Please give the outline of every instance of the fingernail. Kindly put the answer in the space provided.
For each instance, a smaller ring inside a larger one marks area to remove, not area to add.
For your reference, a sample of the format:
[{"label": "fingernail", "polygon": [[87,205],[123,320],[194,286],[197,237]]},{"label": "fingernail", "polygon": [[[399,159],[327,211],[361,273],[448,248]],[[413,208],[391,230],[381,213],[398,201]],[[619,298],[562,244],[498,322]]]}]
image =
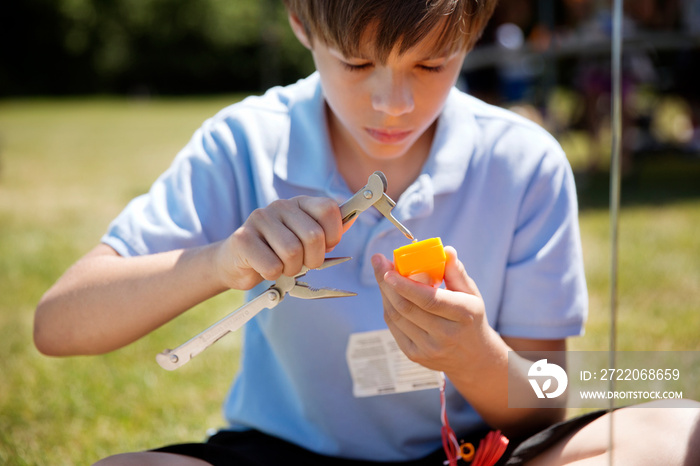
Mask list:
[{"label": "fingernail", "polygon": [[396,273],[392,273],[392,271],[387,271],[389,272],[386,272],[383,278],[386,283],[394,287],[397,283],[397,278]]}]

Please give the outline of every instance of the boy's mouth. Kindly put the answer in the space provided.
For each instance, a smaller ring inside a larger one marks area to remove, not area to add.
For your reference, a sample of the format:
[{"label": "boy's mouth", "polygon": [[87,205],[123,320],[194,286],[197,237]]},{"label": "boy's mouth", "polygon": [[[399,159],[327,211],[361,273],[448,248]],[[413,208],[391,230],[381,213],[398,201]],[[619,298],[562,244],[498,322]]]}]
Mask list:
[{"label": "boy's mouth", "polygon": [[395,144],[400,143],[407,139],[412,132],[411,130],[395,129],[388,129],[372,128],[366,127],[365,130],[370,136],[377,141],[384,144]]}]

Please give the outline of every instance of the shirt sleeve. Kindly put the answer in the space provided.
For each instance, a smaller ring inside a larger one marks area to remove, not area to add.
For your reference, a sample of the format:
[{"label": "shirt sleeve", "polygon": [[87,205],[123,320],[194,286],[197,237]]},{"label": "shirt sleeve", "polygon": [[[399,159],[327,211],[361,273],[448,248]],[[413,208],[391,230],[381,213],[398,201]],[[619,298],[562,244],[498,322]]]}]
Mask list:
[{"label": "shirt sleeve", "polygon": [[236,200],[237,194],[236,179],[231,160],[237,149],[229,132],[221,121],[209,120],[195,134],[183,150],[178,154],[169,168],[154,183],[148,193],[134,198],[110,225],[102,240],[124,256],[141,255],[204,245],[226,237],[242,222]]},{"label": "shirt sleeve", "polygon": [[588,306],[588,301],[579,231],[577,198],[573,175],[565,156],[558,145],[545,154],[533,172],[521,202],[511,248],[509,252],[504,285],[504,292],[497,330],[503,335],[526,338],[556,339],[582,334]]}]

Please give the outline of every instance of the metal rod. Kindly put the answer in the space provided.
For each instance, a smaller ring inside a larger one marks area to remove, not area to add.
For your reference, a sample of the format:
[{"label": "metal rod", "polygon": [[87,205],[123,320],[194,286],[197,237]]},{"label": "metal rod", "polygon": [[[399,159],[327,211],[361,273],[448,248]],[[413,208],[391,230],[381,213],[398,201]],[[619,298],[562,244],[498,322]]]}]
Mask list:
[{"label": "metal rod", "polygon": [[[619,213],[620,207],[622,124],[621,70],[622,44],[622,20],[623,0],[613,0],[613,17],[611,62],[612,72],[612,115],[611,122],[612,138],[610,184],[610,208],[611,242],[610,299],[610,334],[609,363],[611,368],[616,369],[617,314],[618,294]],[[613,423],[613,416],[610,414],[609,449],[609,464],[613,465],[613,446],[614,442]],[[612,376],[609,382],[609,391],[614,392],[615,384]],[[614,396],[610,400],[609,409],[611,413],[614,406]]]}]

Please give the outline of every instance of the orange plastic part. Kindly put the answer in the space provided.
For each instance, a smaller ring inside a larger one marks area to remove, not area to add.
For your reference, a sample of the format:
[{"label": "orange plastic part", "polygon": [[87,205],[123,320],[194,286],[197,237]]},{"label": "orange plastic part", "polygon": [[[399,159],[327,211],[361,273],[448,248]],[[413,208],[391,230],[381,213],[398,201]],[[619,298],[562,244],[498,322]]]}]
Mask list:
[{"label": "orange plastic part", "polygon": [[438,286],[443,282],[446,259],[446,256],[440,237],[432,238],[402,246],[394,250],[394,263],[397,271],[403,276],[433,286]]}]

